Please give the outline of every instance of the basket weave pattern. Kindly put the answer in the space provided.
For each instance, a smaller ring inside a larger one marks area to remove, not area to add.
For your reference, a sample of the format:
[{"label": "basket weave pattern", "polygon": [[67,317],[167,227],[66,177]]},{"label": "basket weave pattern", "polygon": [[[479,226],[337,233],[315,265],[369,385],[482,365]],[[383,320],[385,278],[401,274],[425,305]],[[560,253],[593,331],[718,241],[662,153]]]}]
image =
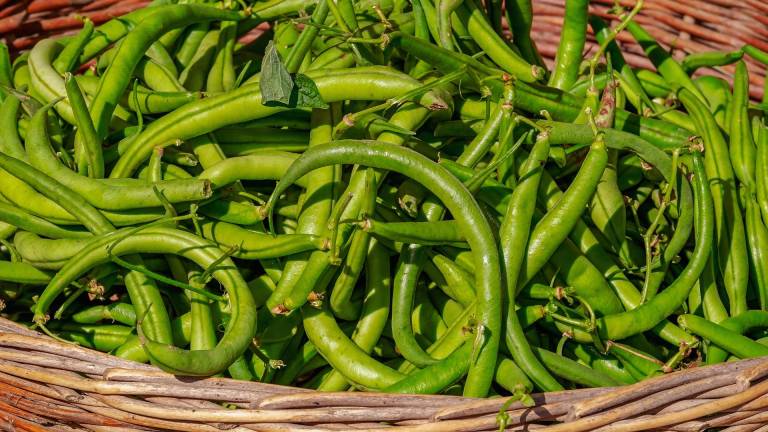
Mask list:
[{"label": "basket weave pattern", "polygon": [[[151,366],[135,363],[51,339],[0,318],[0,424],[5,430],[50,431],[94,430],[99,431],[166,430],[189,431],[250,430],[295,430],[327,431],[334,430],[473,431],[498,430],[497,414],[508,398],[474,399],[452,396],[424,396],[353,392],[321,393],[297,388],[219,378],[176,377]],[[506,411],[510,430],[538,430],[551,432],[668,430],[675,431],[703,431],[713,427],[727,426],[726,431],[755,431],[768,423],[768,359],[753,359],[714,366],[691,368],[624,387],[587,389],[533,395],[536,406],[528,408],[517,402],[510,403]]]},{"label": "basket weave pattern", "polygon": [[0,39],[5,39],[10,48],[15,51],[29,49],[38,41],[53,35],[70,33],[79,30],[82,26],[83,18],[87,17],[97,25],[149,4],[149,0],[0,0]]},{"label": "basket weave pattern", "polygon": [[[98,431],[166,430],[191,431],[248,430],[339,430],[362,429],[413,431],[469,431],[498,430],[497,415],[507,398],[477,400],[450,396],[416,396],[352,392],[321,393],[295,388],[217,378],[177,378],[151,366],[134,363],[57,341],[0,318],[0,427],[4,430],[43,431],[93,430]],[[510,430],[578,431],[635,431],[646,430],[701,431],[716,427],[729,432],[768,430],[768,359],[755,359],[708,367],[691,368],[624,387],[579,390],[533,395],[536,405],[530,409],[515,401],[506,408]],[[768,4],[763,0],[646,0],[646,6],[636,19],[679,58],[691,52],[738,49],[746,42],[768,51]],[[0,36],[16,51],[27,49],[40,39],[78,30],[85,15],[98,24],[148,4],[148,0],[0,0]],[[534,37],[546,61],[552,65],[558,42],[565,0],[534,0]],[[630,65],[654,69],[628,34],[621,34],[618,39]],[[748,59],[752,98],[762,98],[765,67]],[[606,18],[613,0],[592,0],[591,12]],[[699,71],[730,78],[731,66]],[[633,6],[634,0],[621,0],[623,6]],[[595,50],[593,38],[586,50]]]},{"label": "basket weave pattern", "polygon": [[[768,2],[761,0],[645,0],[644,7],[635,19],[679,60],[687,54],[708,51],[731,51],[740,49],[744,44],[751,44],[764,51],[768,51]],[[552,67],[559,42],[563,19],[565,0],[533,0],[533,37],[548,66]],[[627,31],[616,37],[627,61],[631,66],[653,70],[653,65],[644,55],[642,49]],[[750,96],[757,101],[763,97],[763,81],[766,74],[766,66],[745,56],[750,74]],[[608,12],[615,0],[590,0],[590,13],[606,19],[617,19]],[[712,69],[701,69],[696,73],[716,75],[730,80],[734,70],[733,65]],[[596,42],[591,35],[585,50],[592,51],[596,49]],[[620,0],[620,4],[628,9],[634,6],[636,0]]]}]

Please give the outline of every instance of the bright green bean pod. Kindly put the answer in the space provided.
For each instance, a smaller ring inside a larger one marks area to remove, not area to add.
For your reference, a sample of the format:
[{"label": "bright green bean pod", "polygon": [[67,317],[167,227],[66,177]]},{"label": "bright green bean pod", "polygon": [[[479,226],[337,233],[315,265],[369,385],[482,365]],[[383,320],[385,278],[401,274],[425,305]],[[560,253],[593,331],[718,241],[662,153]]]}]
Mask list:
[{"label": "bright green bean pod", "polygon": [[[643,104],[650,108],[654,108],[654,104],[646,93],[633,69],[627,64],[620,48],[614,39],[606,47],[606,51],[607,55],[610,59],[612,68],[619,73],[622,78],[622,90],[635,94]],[[589,22],[594,31],[597,41],[602,44],[608,39],[611,29],[603,19],[593,15],[589,15]]]},{"label": "bright green bean pod", "polygon": [[692,74],[698,69],[704,67],[709,67],[724,66],[738,62],[743,57],[744,53],[742,50],[724,52],[720,51],[713,51],[693,53],[687,55],[681,62],[681,66],[688,74]]},{"label": "bright green bean pod", "polygon": [[588,0],[568,0],[565,2],[564,23],[562,29],[560,42],[555,60],[555,67],[549,81],[550,86],[563,90],[569,90],[576,81],[586,40],[588,11]]},{"label": "bright green bean pod", "polygon": [[409,375],[405,378],[395,384],[383,389],[384,392],[393,393],[426,394],[435,394],[457,381],[466,373],[469,367],[474,346],[470,343],[465,343],[452,353],[441,362],[429,366]]},{"label": "bright green bean pod", "polygon": [[86,231],[74,229],[70,229],[52,223],[45,219],[29,213],[13,205],[0,202],[0,221],[13,225],[20,229],[50,238],[56,239],[61,238],[89,238],[91,234]]},{"label": "bright green bean pod", "polygon": [[457,219],[477,260],[478,323],[484,343],[477,354],[477,360],[470,365],[465,391],[466,395],[486,395],[492,380],[501,329],[500,288],[498,278],[498,255],[495,249],[493,238],[484,216],[474,200],[461,183],[438,165],[409,149],[377,141],[360,142],[350,141],[337,141],[335,146],[323,146],[307,150],[294,164],[277,186],[266,206],[272,210],[276,199],[290,184],[310,170],[335,163],[354,162],[380,169],[392,170],[415,179],[434,192]]},{"label": "bright green bean pod", "polygon": [[205,6],[188,4],[186,5],[171,5],[158,7],[157,11],[144,19],[132,30],[120,44],[113,61],[103,76],[99,89],[93,100],[91,107],[91,113],[97,133],[102,137],[106,136],[108,126],[118,100],[128,86],[130,78],[139,61],[150,45],[156,41],[159,36],[175,28],[180,28],[193,23],[217,20],[238,20],[242,17],[237,13]]},{"label": "bright green bean pod", "polygon": [[[294,45],[289,52],[285,59],[285,66],[289,73],[295,73],[299,71],[301,63],[310,51],[312,45],[320,30],[319,26],[309,25],[304,27],[301,34]],[[329,11],[328,3],[324,1],[319,1],[312,15],[311,19],[312,23],[320,25],[324,23]]]},{"label": "bright green bean pod", "polygon": [[327,245],[326,239],[310,234],[284,234],[272,236],[267,233],[241,227],[227,222],[204,220],[199,223],[203,237],[215,242],[225,248],[238,247],[231,256],[242,259],[258,259],[277,258],[311,250],[325,249]]},{"label": "bright green bean pod", "polygon": [[675,281],[649,301],[631,310],[625,312],[598,318],[596,323],[601,337],[608,339],[619,340],[649,330],[674,312],[686,299],[695,282],[701,274],[709,257],[713,244],[714,212],[709,183],[706,177],[703,159],[700,150],[693,148],[694,182],[694,190],[696,210],[695,219],[696,245],[691,259]]},{"label": "bright green bean pod", "polygon": [[91,38],[94,31],[94,24],[89,18],[84,18],[83,27],[74,38],[68,41],[64,48],[59,54],[53,62],[53,68],[61,74],[67,72],[71,72],[79,66],[80,57],[86,45]]},{"label": "bright green bean pod", "polygon": [[230,91],[234,86],[236,80],[233,62],[234,45],[236,40],[237,24],[232,22],[223,22],[219,34],[219,39],[213,64],[210,70],[207,78],[206,89],[207,93],[212,93]]},{"label": "bright green bean pod", "polygon": [[678,317],[679,324],[683,327],[740,358],[749,358],[760,357],[768,355],[768,347],[758,343],[738,333],[700,317],[693,315],[686,314]]},{"label": "bright green bean pod", "polygon": [[392,335],[398,350],[406,360],[419,367],[425,367],[439,362],[420,347],[413,331],[411,313],[419,276],[426,256],[422,247],[413,244],[403,245],[398,263],[394,283],[392,306]]},{"label": "bright green bean pod", "polygon": [[340,373],[348,380],[364,387],[374,389],[382,389],[400,381],[404,376],[400,373],[375,360],[344,334],[326,307],[319,309],[305,306],[302,310],[304,327],[308,338],[315,346],[318,352]]},{"label": "bright green bean pod", "polygon": [[84,96],[74,77],[70,73],[66,73],[64,77],[64,81],[68,99],[74,113],[77,127],[77,135],[75,147],[75,156],[78,166],[78,170],[82,173],[87,171],[89,177],[96,178],[104,178],[104,162],[101,141],[97,135],[92,122]]},{"label": "bright green bean pod", "polygon": [[0,281],[18,283],[32,285],[46,285],[51,281],[51,276],[47,273],[34,267],[28,263],[18,262],[0,261]]},{"label": "bright green bean pod", "polygon": [[[262,118],[280,112],[283,108],[262,106],[258,83],[252,83],[222,95],[216,96],[191,103],[150,124],[132,143],[118,161],[110,174],[112,178],[126,177],[132,173],[144,159],[148,157],[154,147],[170,145],[180,139],[183,140],[219,129],[225,126]],[[343,74],[331,73],[327,71],[308,71],[307,76],[313,79],[324,101],[328,103],[346,100],[383,100],[398,96],[420,87],[421,83],[404,74],[393,72],[390,68],[374,67],[358,67],[351,71],[347,69],[343,70]],[[421,99],[421,103],[428,107],[441,108],[445,106],[445,102],[437,99],[433,93],[427,92]]]},{"label": "bright green bean pod", "polygon": [[540,182],[542,167],[549,152],[549,141],[547,135],[539,135],[525,166],[521,181],[512,193],[512,197],[500,229],[500,251],[503,263],[508,305],[507,304],[505,339],[506,345],[514,360],[535,384],[546,391],[553,391],[563,388],[543,366],[527,342],[515,310],[519,279],[526,256],[521,252],[522,246],[528,243],[535,206],[535,198]]},{"label": "bright green bean pod", "polygon": [[[626,225],[626,212],[623,195],[618,186],[618,175],[617,171],[618,157],[618,151],[614,149],[609,149],[606,167],[602,174],[590,204],[590,215],[593,222],[598,229],[608,240],[610,244],[614,245],[614,252],[621,253],[621,257],[627,262],[628,251],[625,237]],[[603,128],[612,128],[616,106],[616,82],[610,82],[606,85],[595,121],[596,126]]]},{"label": "bright green bean pod", "polygon": [[[729,130],[730,125],[728,121],[729,110],[732,98],[731,86],[729,82],[722,78],[706,75],[694,79],[695,83],[707,99],[708,104],[717,124],[726,132]],[[690,129],[695,131],[695,126]]]},{"label": "bright green bean pod", "polygon": [[643,48],[647,57],[649,58],[661,75],[672,88],[676,90],[683,88],[689,91],[703,103],[707,101],[682,67],[642,26],[634,21],[630,21],[626,28]]},{"label": "bright green bean pod", "polygon": [[102,179],[93,179],[81,176],[62,166],[51,151],[50,142],[47,132],[47,112],[51,105],[39,109],[31,122],[26,151],[32,165],[41,170],[45,170],[49,175],[67,187],[80,194],[87,201],[96,207],[115,210],[129,210],[143,207],[162,206],[162,201],[157,197],[154,188],[160,191],[167,200],[172,203],[201,200],[211,196],[210,183],[205,180],[193,180],[189,179],[165,181],[152,185],[136,180],[121,180],[113,181]]},{"label": "bright green bean pod", "polygon": [[746,185],[748,192],[755,187],[756,150],[752,132],[748,109],[749,99],[749,78],[746,63],[742,61],[737,61],[733,85],[733,96],[730,108],[730,123],[729,128],[730,142],[728,147],[734,172],[740,183]]},{"label": "bright green bean pod", "polygon": [[728,295],[731,315],[735,315],[747,309],[746,296],[748,273],[748,257],[745,232],[738,201],[736,186],[727,144],[710,113],[704,105],[690,92],[682,88],[678,94],[679,98],[689,112],[697,127],[697,132],[702,136],[707,154],[704,160],[711,187],[717,225],[716,237],[717,241],[717,251],[716,260],[724,281],[725,289]]},{"label": "bright green bean pod", "polygon": [[26,160],[26,155],[22,142],[18,135],[17,124],[21,103],[19,99],[15,97],[10,97],[5,99],[0,107],[0,151],[9,156],[21,160]]},{"label": "bright green bean pod", "polygon": [[214,59],[219,36],[219,30],[210,30],[202,40],[197,50],[192,58],[181,72],[179,76],[179,82],[187,89],[191,91],[199,91],[204,89],[207,78],[207,74]]},{"label": "bright green bean pod", "polygon": [[137,232],[128,229],[97,237],[63,269],[59,271],[40,297],[35,307],[35,319],[41,322],[45,321],[45,311],[66,286],[84,272],[96,265],[108,262],[110,258],[105,246],[112,245],[111,255],[118,256],[127,254],[144,253],[177,254],[193,261],[204,269],[216,263],[218,268],[211,274],[226,288],[232,310],[229,322],[222,338],[214,349],[199,351],[183,351],[171,346],[148,339],[140,332],[144,349],[153,363],[170,372],[193,375],[211,375],[222,371],[235,361],[249,346],[255,333],[256,309],[249,288],[229,258],[215,245],[192,234],[170,228],[156,227]]},{"label": "bright green bean pod", "polygon": [[[369,249],[366,264],[366,291],[359,320],[351,337],[352,341],[366,353],[371,353],[379,340],[386,326],[390,305],[391,282],[390,278],[389,257],[382,246],[373,241]],[[318,390],[323,391],[342,391],[348,388],[349,384],[340,373],[334,371],[323,381]]]},{"label": "bright green bean pod", "polygon": [[[760,310],[748,310],[736,316],[728,318],[719,323],[723,328],[736,333],[742,335],[756,329],[768,327],[768,312]],[[706,358],[707,364],[716,364],[726,361],[729,352],[717,345],[712,344],[708,348]]]},{"label": "bright green bean pod", "polygon": [[179,64],[185,67],[189,65],[192,59],[197,53],[202,41],[208,33],[210,27],[210,23],[198,23],[189,27],[189,30],[181,44],[176,51],[175,56]]},{"label": "bright green bean pod", "polygon": [[578,174],[556,206],[549,211],[536,225],[531,232],[528,244],[528,249],[520,276],[521,283],[527,282],[538,272],[549,259],[554,251],[560,246],[561,241],[565,239],[575,224],[580,214],[590,201],[594,194],[607,163],[608,156],[603,135],[595,137],[589,152],[580,169]]},{"label": "bright green bean pod", "polygon": [[754,286],[757,290],[760,306],[763,310],[768,308],[768,230],[761,216],[760,209],[755,199],[754,195],[749,189],[742,186],[742,197],[741,201],[745,212],[745,223],[748,243],[748,248]]},{"label": "bright green bean pod", "polygon": [[90,307],[73,314],[71,318],[75,322],[85,324],[94,324],[104,320],[116,321],[122,324],[127,325],[132,327],[136,325],[136,315],[134,307],[128,303],[119,302],[106,305],[99,305]]},{"label": "bright green bean pod", "polygon": [[[294,153],[278,151],[259,151],[248,155],[228,158],[208,168],[200,174],[197,178],[209,180],[213,189],[219,189],[240,180],[279,180],[284,174],[292,163],[297,159],[298,155]],[[298,180],[297,185],[306,187],[308,178]]]},{"label": "bright green bean pod", "polygon": [[590,387],[607,387],[620,385],[622,384],[606,374],[599,372],[589,367],[578,363],[568,358],[542,348],[536,347],[536,353],[544,365],[556,375],[564,379],[574,383]]},{"label": "bright green bean pod", "polygon": [[544,62],[538,50],[534,41],[531,37],[531,33],[533,17],[532,4],[532,0],[511,0],[506,2],[507,15],[510,20],[510,25],[513,35],[513,41],[526,61],[533,65],[543,66]]},{"label": "bright green bean pod", "polygon": [[[298,222],[297,232],[315,235],[325,235],[328,220],[331,215],[333,207],[335,172],[334,167],[324,167],[313,171],[307,177],[308,182],[306,192],[307,200],[304,204]],[[275,310],[293,291],[308,263],[311,254],[302,254],[291,258],[285,263],[283,275],[278,283],[277,288],[267,300],[267,305],[270,310]],[[324,144],[332,140],[334,117],[332,110],[314,109],[311,118],[312,129],[310,133],[309,145],[312,147]]]},{"label": "bright green bean pod", "polygon": [[768,221],[768,130],[764,124],[759,129],[755,141],[757,147],[756,158],[756,187],[755,189],[757,202],[761,210],[764,221]]},{"label": "bright green bean pod", "polygon": [[[0,86],[4,86],[13,87],[13,70],[7,45],[3,42],[0,42]],[[4,101],[7,95],[7,91],[3,88],[0,88],[0,101]]]},{"label": "bright green bean pod", "polygon": [[603,373],[611,377],[615,380],[623,384],[633,384],[638,381],[621,364],[616,358],[610,355],[605,355],[599,352],[594,347],[583,344],[578,344],[572,349],[578,360],[595,370]]},{"label": "bright green bean pod", "polygon": [[362,227],[365,231],[370,233],[375,236],[398,242],[424,245],[463,244],[465,240],[458,226],[454,220],[444,220],[433,222],[386,222],[374,220],[369,218],[362,222]]},{"label": "bright green bean pod", "polygon": [[526,82],[535,82],[544,77],[544,69],[539,66],[529,64],[507,45],[505,41],[496,33],[483,12],[474,0],[464,0],[462,5],[457,8],[456,13],[460,22],[466,22],[469,33],[482,50],[498,65],[507,72],[514,75],[520,80]]}]

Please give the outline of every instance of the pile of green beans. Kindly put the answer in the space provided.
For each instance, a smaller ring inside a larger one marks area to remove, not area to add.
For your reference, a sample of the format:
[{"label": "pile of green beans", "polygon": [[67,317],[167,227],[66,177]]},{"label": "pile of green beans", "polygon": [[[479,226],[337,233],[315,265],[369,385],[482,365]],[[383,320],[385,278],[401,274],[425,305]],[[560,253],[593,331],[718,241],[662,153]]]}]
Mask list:
[{"label": "pile of green beans", "polygon": [[[543,64],[531,32],[532,1],[424,0],[289,0],[257,1],[156,0],[149,6],[94,28],[88,20],[76,35],[43,40],[13,59],[0,48],[0,296],[3,315],[62,340],[185,375],[222,376],[330,391],[358,390],[474,396],[513,395],[527,404],[530,392],[629,384],[693,365],[768,355],[768,101],[751,101],[744,55],[765,61],[768,55],[751,46],[735,52],[693,54],[678,63],[634,20],[643,0],[630,10],[614,9],[613,25],[588,14],[588,0],[567,0],[562,39],[552,71]],[[625,30],[643,46],[656,72],[628,67],[615,38]],[[735,63],[734,83],[693,72]],[[583,56],[588,24],[594,29],[600,48]],[[264,22],[270,25],[257,39],[240,37]]]}]

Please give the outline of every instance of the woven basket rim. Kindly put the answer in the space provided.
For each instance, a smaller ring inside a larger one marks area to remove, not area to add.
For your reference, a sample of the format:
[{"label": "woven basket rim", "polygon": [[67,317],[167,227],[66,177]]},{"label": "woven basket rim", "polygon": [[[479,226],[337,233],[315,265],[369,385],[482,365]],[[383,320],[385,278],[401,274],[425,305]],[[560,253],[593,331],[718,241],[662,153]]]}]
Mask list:
[{"label": "woven basket rim", "polygon": [[[474,399],[444,395],[408,395],[356,392],[326,393],[277,385],[222,378],[177,377],[155,367],[126,360],[52,339],[0,317],[0,413],[33,424],[58,425],[88,425],[85,418],[96,426],[140,430],[144,427],[178,430],[215,430],[237,426],[258,430],[333,430],[363,427],[372,430],[440,431],[457,430],[496,430],[497,412],[509,398]],[[525,407],[518,401],[507,406],[507,415],[520,427],[542,426],[544,431],[580,431],[608,425],[614,430],[644,430],[681,424],[694,430],[702,425],[761,418],[763,408],[768,406],[768,361],[768,357],[710,366],[689,368],[622,387],[584,389],[532,394],[536,407]],[[218,404],[223,401],[233,404],[237,409],[224,409]],[[34,406],[46,406],[45,410],[35,410]]]}]

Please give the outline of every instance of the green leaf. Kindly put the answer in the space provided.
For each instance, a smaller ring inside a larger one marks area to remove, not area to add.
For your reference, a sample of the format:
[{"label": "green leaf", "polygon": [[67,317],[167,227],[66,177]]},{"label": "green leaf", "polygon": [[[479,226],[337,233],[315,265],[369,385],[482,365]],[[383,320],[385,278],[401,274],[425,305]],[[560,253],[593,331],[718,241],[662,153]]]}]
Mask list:
[{"label": "green leaf", "polygon": [[282,62],[277,51],[273,41],[270,41],[266,48],[262,63],[260,82],[259,84],[262,95],[262,104],[267,105],[288,105],[291,101],[291,96],[294,89],[294,84],[289,73]]},{"label": "green leaf", "polygon": [[297,90],[296,107],[311,108],[328,108],[328,104],[324,102],[314,81],[305,75],[296,73],[294,81]]}]

